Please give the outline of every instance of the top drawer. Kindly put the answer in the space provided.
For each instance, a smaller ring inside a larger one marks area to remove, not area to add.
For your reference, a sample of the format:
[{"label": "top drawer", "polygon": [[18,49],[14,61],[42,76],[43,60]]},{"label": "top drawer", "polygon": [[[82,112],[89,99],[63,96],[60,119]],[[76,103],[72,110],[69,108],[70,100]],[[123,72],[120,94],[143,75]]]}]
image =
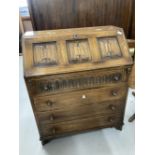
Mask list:
[{"label": "top drawer", "polygon": [[68,93],[64,93],[55,95],[51,95],[42,97],[37,97],[32,100],[34,100],[34,104],[37,111],[50,111],[64,109],[68,109],[72,107],[77,107],[86,105],[91,104],[89,105],[96,103],[101,103],[108,100],[109,101],[121,99],[121,100],[125,98],[127,93],[127,89],[126,84],[119,84],[121,85],[113,86],[109,86],[109,87],[86,90],[76,91]]},{"label": "top drawer", "polygon": [[30,92],[34,95],[40,96],[48,94],[62,92],[76,90],[89,88],[102,87],[105,85],[110,84],[116,83],[123,82],[127,80],[126,72],[124,68],[118,68],[116,69],[106,69],[94,70],[90,71],[73,73],[67,74],[58,75],[46,76],[38,78],[33,78],[29,79],[26,81]]}]

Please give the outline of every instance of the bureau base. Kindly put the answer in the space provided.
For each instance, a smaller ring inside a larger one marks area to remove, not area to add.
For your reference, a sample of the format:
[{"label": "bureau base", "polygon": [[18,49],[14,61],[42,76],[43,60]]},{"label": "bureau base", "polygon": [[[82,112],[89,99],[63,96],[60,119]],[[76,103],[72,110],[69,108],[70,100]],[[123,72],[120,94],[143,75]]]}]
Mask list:
[{"label": "bureau base", "polygon": [[40,140],[42,145],[45,145],[51,141],[55,139],[64,137],[74,135],[81,133],[84,133],[89,131],[92,132],[90,131],[95,131],[100,129],[109,128],[114,128],[118,130],[122,131],[122,126],[123,128],[124,123],[120,124],[119,124],[115,126],[107,127],[99,127],[101,128],[97,127],[95,128],[97,129],[90,129],[85,131],[77,132],[75,134],[75,132],[62,135],[61,136],[47,137],[42,138],[41,136]]}]

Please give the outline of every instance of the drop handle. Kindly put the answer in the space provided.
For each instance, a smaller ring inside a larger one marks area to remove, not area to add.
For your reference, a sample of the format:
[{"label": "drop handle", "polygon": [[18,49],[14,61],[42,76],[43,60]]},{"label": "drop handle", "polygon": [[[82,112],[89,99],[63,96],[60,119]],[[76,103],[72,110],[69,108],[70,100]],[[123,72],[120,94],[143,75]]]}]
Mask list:
[{"label": "drop handle", "polygon": [[78,37],[78,35],[77,34],[73,34],[73,39],[77,39]]},{"label": "drop handle", "polygon": [[43,88],[45,91],[49,90],[48,86],[46,85],[45,84]]},{"label": "drop handle", "polygon": [[48,106],[52,106],[53,104],[53,102],[49,100],[47,101],[46,102]]},{"label": "drop handle", "polygon": [[109,122],[113,122],[114,120],[114,118],[109,118],[108,120]]},{"label": "drop handle", "polygon": [[114,78],[115,81],[118,81],[119,80],[119,76],[115,75]]},{"label": "drop handle", "polygon": [[115,96],[119,95],[118,94],[117,91],[112,91],[112,95]]},{"label": "drop handle", "polygon": [[116,110],[116,106],[112,105],[111,104],[110,108],[113,112],[114,111]]}]

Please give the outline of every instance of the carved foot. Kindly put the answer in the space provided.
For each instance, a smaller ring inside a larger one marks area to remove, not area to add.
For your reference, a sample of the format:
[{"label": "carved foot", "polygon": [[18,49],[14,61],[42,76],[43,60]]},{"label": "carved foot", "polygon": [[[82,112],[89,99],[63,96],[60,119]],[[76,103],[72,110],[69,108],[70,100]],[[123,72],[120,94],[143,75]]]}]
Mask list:
[{"label": "carved foot", "polygon": [[129,120],[127,121],[132,122],[135,120],[135,114],[133,114],[129,119]]},{"label": "carved foot", "polygon": [[122,129],[123,125],[119,125],[115,127],[116,129],[122,131]]},{"label": "carved foot", "polygon": [[43,140],[41,141],[42,145],[48,144],[47,143],[51,140]]}]

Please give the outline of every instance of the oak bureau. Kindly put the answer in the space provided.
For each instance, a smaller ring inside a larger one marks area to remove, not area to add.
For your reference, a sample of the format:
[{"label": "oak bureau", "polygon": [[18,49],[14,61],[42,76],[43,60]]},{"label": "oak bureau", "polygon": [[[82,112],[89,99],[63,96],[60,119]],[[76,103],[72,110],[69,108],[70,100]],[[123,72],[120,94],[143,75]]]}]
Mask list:
[{"label": "oak bureau", "polygon": [[127,83],[129,74],[133,63],[129,52],[127,43],[122,29],[114,26],[101,26],[97,27],[78,28],[54,30],[26,32],[23,37],[23,52],[24,72],[24,76],[31,103],[38,128],[42,144],[46,143],[50,140],[62,136],[97,129],[110,127],[114,127],[120,130],[122,129],[127,93],[128,87]]}]

